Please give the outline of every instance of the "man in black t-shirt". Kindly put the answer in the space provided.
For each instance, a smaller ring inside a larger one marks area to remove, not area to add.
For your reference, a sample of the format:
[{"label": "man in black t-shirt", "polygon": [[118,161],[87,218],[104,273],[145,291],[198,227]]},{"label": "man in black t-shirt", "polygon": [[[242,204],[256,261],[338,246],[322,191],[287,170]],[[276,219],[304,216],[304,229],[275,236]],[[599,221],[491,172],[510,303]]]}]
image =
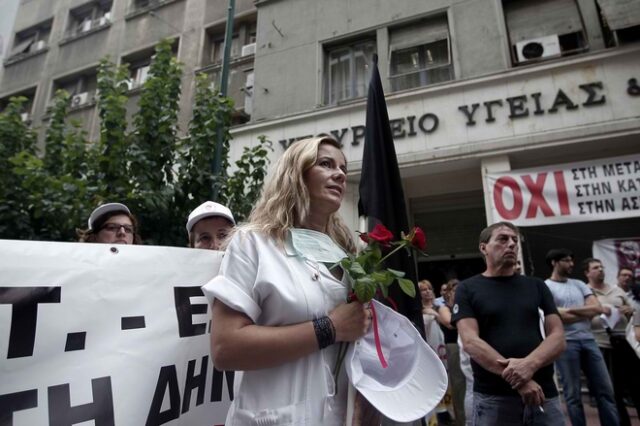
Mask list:
[{"label": "man in black t-shirt", "polygon": [[456,291],[452,322],[457,326],[466,352],[470,355],[474,378],[474,412],[466,414],[473,419],[473,425],[565,425],[553,377],[553,361],[561,354],[565,347],[563,327],[550,291],[542,280],[515,274],[518,249],[518,229],[510,222],[499,222],[484,229],[480,235],[479,248],[485,259],[487,267],[485,272],[462,282]]}]

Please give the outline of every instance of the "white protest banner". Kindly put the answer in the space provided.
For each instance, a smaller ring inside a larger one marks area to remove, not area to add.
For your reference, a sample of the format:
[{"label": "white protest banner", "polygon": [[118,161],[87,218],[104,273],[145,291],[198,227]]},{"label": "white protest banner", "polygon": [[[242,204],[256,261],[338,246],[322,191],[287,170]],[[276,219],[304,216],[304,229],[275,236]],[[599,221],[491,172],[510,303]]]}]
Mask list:
[{"label": "white protest banner", "polygon": [[233,373],[224,373],[214,369],[209,356],[209,322],[208,304],[199,287],[217,274],[222,256],[221,252],[181,248],[75,243],[56,243],[0,240],[0,424],[17,426],[91,424],[98,426],[182,425],[205,426],[223,425],[233,392]]},{"label": "white protest banner", "polygon": [[501,221],[509,221],[519,226],[530,226],[636,217],[640,216],[640,154],[628,156],[595,160],[586,162],[564,164],[532,169],[516,170],[500,173],[487,173],[486,177],[494,222]]},{"label": "white protest banner", "polygon": [[611,285],[617,285],[617,273],[620,268],[627,268],[633,272],[636,282],[640,282],[640,237],[629,238],[606,239],[593,241],[592,252],[593,257],[602,261],[605,271],[605,282]]}]

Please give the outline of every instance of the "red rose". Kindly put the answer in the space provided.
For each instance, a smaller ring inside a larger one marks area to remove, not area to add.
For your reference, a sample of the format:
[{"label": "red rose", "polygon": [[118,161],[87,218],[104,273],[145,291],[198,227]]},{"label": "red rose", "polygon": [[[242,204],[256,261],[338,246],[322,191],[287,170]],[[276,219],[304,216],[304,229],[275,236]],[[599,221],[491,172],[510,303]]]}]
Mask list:
[{"label": "red rose", "polygon": [[376,224],[373,230],[369,233],[367,235],[370,240],[373,240],[385,246],[389,245],[393,239],[393,235],[384,225],[380,224]]},{"label": "red rose", "polygon": [[413,236],[410,242],[411,245],[422,251],[424,251],[426,247],[426,237],[424,231],[419,227],[414,227],[413,234]]}]

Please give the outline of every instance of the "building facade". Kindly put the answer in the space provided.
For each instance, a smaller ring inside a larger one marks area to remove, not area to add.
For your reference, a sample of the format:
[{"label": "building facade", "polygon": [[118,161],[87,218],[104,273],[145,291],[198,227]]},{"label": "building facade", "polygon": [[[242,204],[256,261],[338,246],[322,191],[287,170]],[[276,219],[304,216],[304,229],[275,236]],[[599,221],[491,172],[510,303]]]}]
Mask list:
[{"label": "building facade", "polygon": [[[420,261],[420,274],[438,284],[451,277],[464,278],[484,268],[476,246],[480,229],[496,220],[487,175],[509,171],[544,169],[551,166],[640,154],[640,0],[446,0],[389,2],[376,0],[261,0],[237,2],[230,92],[238,108],[230,155],[238,157],[244,146],[254,144],[260,134],[274,142],[274,160],[295,140],[318,134],[331,135],[342,143],[349,162],[349,194],[341,212],[353,229],[358,229],[357,194],[363,145],[367,87],[374,53],[378,57],[411,223],[422,226],[428,234],[430,258]],[[195,72],[218,76],[227,6],[222,0],[115,0],[111,2],[78,0],[28,1],[20,6],[14,34],[14,57],[5,58],[0,99],[16,94],[31,96],[30,116],[38,124],[56,87],[91,93],[98,59],[108,54],[132,68],[132,106],[154,43],[163,36],[176,39],[176,55],[185,64],[181,121],[185,125],[190,113]],[[542,277],[549,272],[542,262],[547,249],[564,245],[575,250],[578,257],[589,256],[593,240],[640,236],[640,210],[626,218],[594,218],[585,221],[524,227],[523,258],[526,271]],[[95,108],[87,101],[74,113],[83,115],[93,136],[97,131]]]},{"label": "building facade", "polygon": [[[195,87],[195,75],[202,72],[211,76],[212,82],[217,82],[219,77],[227,15],[227,0],[29,0],[21,2],[16,18],[12,40],[3,64],[3,76],[0,82],[0,102],[6,103],[11,96],[22,95],[29,99],[23,115],[37,127],[47,119],[47,108],[56,90],[65,88],[72,96],[71,117],[80,120],[92,139],[97,138],[100,130],[95,102],[97,69],[100,60],[106,57],[119,64],[128,63],[130,73],[129,114],[133,113],[137,105],[141,86],[146,79],[155,45],[164,37],[173,40],[175,53],[183,68],[180,127],[186,129],[189,120]],[[256,33],[256,8],[251,0],[236,1],[229,84],[229,93],[236,101],[236,123],[247,122],[250,117],[250,102],[245,102],[245,86],[251,85]]]}]

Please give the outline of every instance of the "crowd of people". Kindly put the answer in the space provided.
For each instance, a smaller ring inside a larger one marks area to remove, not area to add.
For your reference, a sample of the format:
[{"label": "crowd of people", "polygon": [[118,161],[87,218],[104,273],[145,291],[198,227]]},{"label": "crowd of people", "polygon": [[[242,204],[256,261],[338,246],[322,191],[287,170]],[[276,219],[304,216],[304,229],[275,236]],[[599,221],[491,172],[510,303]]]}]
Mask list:
[{"label": "crowd of people", "polygon": [[[584,376],[591,397],[597,407],[600,425],[631,425],[628,406],[640,417],[640,388],[637,383],[640,372],[640,353],[631,346],[640,342],[640,284],[634,283],[633,271],[622,267],[618,272],[618,283],[605,284],[603,262],[594,258],[583,259],[580,266],[587,282],[571,278],[575,260],[572,251],[563,248],[550,250],[545,257],[552,274],[545,280],[522,275],[517,261],[519,230],[510,223],[501,222],[487,227],[480,235],[479,248],[486,262],[486,272],[460,282],[452,280],[440,286],[441,297],[435,298],[431,282],[424,280],[420,282],[426,338],[435,350],[440,349],[449,371],[452,409],[442,408],[432,424],[507,425],[533,424],[548,425],[586,425],[583,403],[582,386]],[[567,409],[562,409],[558,383]],[[459,339],[452,335],[452,326],[458,331]]]},{"label": "crowd of people", "polygon": [[[265,424],[344,425],[348,406],[345,370],[340,368],[339,342],[353,342],[365,335],[372,321],[371,308],[355,300],[347,304],[348,276],[333,265],[357,249],[351,233],[338,213],[346,188],[347,161],[337,141],[320,137],[297,142],[283,154],[246,223],[238,226],[229,208],[208,200],[188,214],[186,226],[189,247],[226,251],[218,276],[202,288],[212,306],[211,352],[216,368],[241,371],[226,425]],[[429,280],[419,281],[426,341],[447,365],[451,411],[443,404],[424,420],[431,424],[526,425],[585,425],[581,378],[583,374],[603,425],[630,425],[626,402],[630,401],[640,417],[640,359],[627,339],[627,324],[632,324],[635,339],[640,341],[640,284],[634,283],[634,271],[620,269],[617,285],[605,283],[602,261],[592,258],[583,260],[582,267],[587,283],[571,278],[575,260],[571,250],[553,249],[545,257],[552,272],[546,281],[521,274],[518,258],[519,230],[509,222],[499,222],[480,232],[479,249],[486,262],[485,272],[460,282],[454,279],[440,285],[438,298]],[[136,218],[125,204],[109,203],[95,208],[88,221],[88,228],[78,233],[80,241],[113,244],[141,244]],[[379,419],[363,412],[355,424],[379,424]]]}]

